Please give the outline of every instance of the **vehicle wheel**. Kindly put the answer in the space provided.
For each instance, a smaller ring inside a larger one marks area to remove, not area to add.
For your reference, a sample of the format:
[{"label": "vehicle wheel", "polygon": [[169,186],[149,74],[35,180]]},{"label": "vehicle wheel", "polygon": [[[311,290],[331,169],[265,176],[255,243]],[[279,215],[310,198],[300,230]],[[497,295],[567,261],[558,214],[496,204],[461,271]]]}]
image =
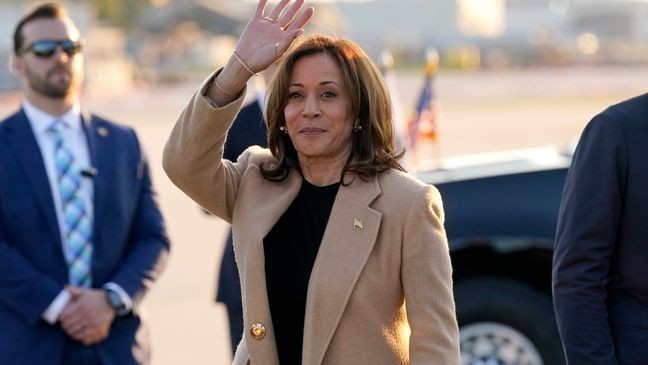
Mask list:
[{"label": "vehicle wheel", "polygon": [[556,365],[565,364],[562,347],[555,322],[551,300],[548,296],[526,284],[508,279],[489,277],[490,278],[468,279],[456,283],[455,292],[455,299],[457,307],[457,315],[460,328],[461,358],[461,365]]}]

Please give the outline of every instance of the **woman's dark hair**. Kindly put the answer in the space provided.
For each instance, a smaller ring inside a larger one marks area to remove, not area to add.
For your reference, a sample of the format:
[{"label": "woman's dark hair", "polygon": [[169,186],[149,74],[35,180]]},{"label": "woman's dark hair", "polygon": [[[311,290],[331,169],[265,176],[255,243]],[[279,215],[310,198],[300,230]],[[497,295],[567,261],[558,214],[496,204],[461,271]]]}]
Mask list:
[{"label": "woman's dark hair", "polygon": [[356,175],[365,180],[369,180],[381,172],[393,168],[404,171],[398,160],[404,155],[404,150],[396,151],[394,140],[391,100],[386,86],[380,72],[363,50],[355,42],[344,39],[337,39],[321,36],[313,36],[299,43],[282,58],[268,88],[268,100],[266,116],[269,149],[279,162],[270,166],[261,165],[261,172],[264,178],[273,181],[283,181],[288,175],[290,168],[300,169],[296,150],[288,135],[279,129],[286,124],[284,110],[288,102],[290,78],[295,64],[301,58],[314,55],[323,54],[331,58],[339,68],[351,98],[352,107],[361,129],[352,135],[352,151],[342,171],[341,180],[344,185],[345,174]]}]

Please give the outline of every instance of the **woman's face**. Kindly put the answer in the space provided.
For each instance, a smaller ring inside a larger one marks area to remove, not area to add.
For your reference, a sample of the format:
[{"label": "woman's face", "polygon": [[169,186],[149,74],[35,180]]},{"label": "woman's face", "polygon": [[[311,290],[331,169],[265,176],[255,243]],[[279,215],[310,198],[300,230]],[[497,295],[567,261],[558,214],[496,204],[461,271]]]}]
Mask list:
[{"label": "woman's face", "polygon": [[297,152],[300,163],[323,163],[337,161],[342,159],[346,160],[352,148],[352,131],[354,119],[350,94],[343,80],[343,76],[335,61],[325,54],[321,53],[303,57],[296,61],[293,67],[289,83],[288,100],[284,113],[288,133]]}]

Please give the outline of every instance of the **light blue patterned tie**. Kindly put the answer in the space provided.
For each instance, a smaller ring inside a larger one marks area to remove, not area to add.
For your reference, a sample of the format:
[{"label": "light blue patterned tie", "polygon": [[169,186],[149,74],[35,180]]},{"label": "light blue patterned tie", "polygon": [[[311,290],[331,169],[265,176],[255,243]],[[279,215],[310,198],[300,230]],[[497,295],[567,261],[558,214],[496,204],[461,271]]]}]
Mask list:
[{"label": "light blue patterned tie", "polygon": [[92,250],[90,221],[87,214],[83,197],[79,194],[81,179],[80,170],[75,162],[71,150],[67,147],[61,132],[66,126],[62,119],[56,119],[50,129],[54,135],[55,148],[54,153],[54,159],[56,167],[59,193],[61,198],[65,229],[63,248],[64,254],[68,268],[70,284],[77,286],[90,287],[92,282],[91,273]]}]

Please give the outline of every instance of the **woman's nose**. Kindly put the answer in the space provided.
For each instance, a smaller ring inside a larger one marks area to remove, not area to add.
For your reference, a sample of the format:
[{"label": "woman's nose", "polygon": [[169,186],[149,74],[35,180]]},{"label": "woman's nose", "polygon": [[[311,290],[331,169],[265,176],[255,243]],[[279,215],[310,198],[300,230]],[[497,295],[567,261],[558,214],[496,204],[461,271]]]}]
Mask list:
[{"label": "woman's nose", "polygon": [[312,118],[317,117],[321,115],[321,112],[319,108],[318,102],[316,97],[307,97],[302,111],[302,115],[303,117]]}]

